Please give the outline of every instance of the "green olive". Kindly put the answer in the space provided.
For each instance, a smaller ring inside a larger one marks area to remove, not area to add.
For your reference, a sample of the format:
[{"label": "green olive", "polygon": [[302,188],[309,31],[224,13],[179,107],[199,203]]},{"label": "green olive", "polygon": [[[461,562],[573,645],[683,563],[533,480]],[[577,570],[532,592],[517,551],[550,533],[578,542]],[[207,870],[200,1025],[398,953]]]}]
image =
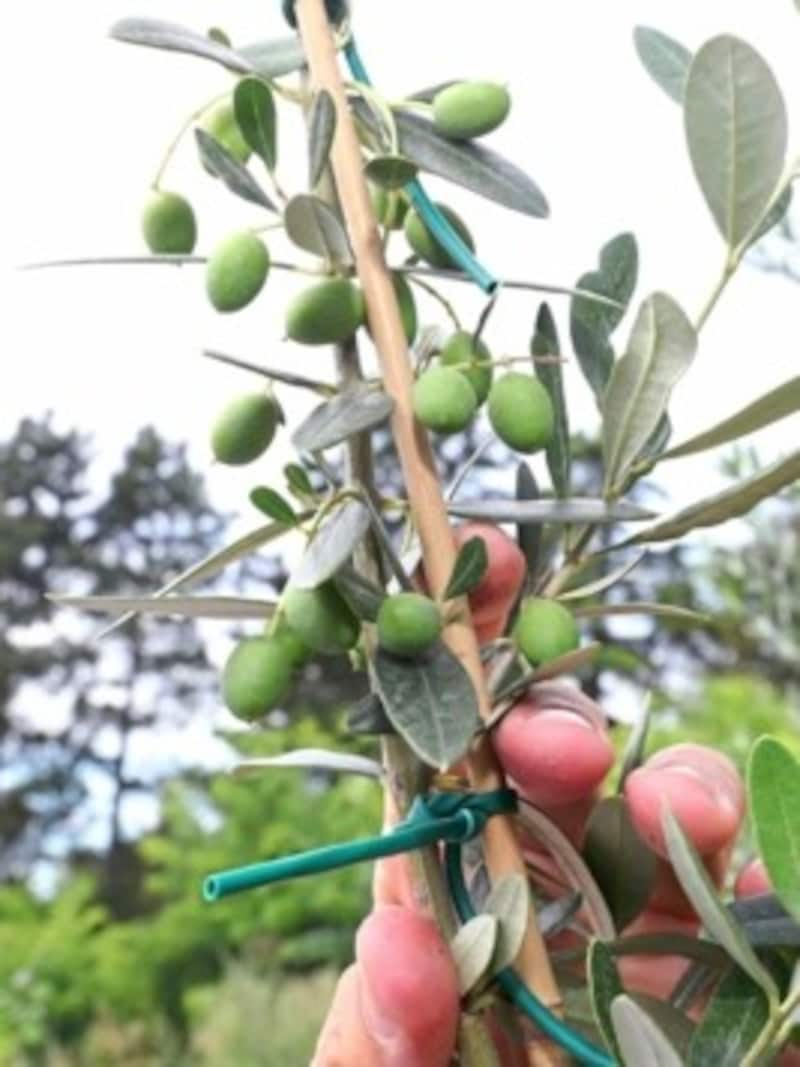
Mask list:
[{"label": "green olive", "polygon": [[567,608],[557,601],[533,597],[528,597],[522,602],[514,630],[514,637],[520,650],[529,663],[536,665],[554,660],[578,648],[580,641],[580,635],[575,618]]},{"label": "green olive", "polygon": [[516,372],[509,372],[494,382],[489,393],[488,412],[491,424],[498,437],[514,450],[524,453],[532,453],[548,445],[552,437],[554,426],[554,415],[552,403],[545,387],[534,376]]},{"label": "green olive", "polygon": [[467,139],[482,136],[496,129],[505,121],[511,106],[510,95],[504,86],[487,82],[461,82],[445,88],[436,94],[433,103],[434,123],[440,132],[453,139]]},{"label": "green olive", "polygon": [[188,200],[177,193],[158,190],[152,193],[145,207],[142,219],[142,230],[145,241],[150,251],[155,254],[190,254],[194,249],[197,237],[197,226],[194,211]]},{"label": "green olive", "polygon": [[445,366],[456,367],[469,381],[477,397],[479,405],[487,399],[493,377],[492,356],[490,351],[480,338],[475,344],[471,334],[466,331],[458,331],[448,339],[440,353],[440,363]]},{"label": "green olive", "polygon": [[290,588],[284,596],[283,605],[288,624],[306,646],[319,654],[328,655],[342,654],[354,648],[360,636],[360,623],[336,589],[331,583],[325,583],[315,589],[305,590]]},{"label": "green olive", "polygon": [[265,393],[252,393],[239,396],[227,405],[214,424],[211,441],[213,454],[218,461],[227,465],[242,465],[252,462],[263,454],[272,442],[278,423],[278,409],[273,399]]},{"label": "green olive", "polygon": [[[459,265],[450,256],[434,237],[416,211],[411,209],[405,217],[404,230],[407,241],[416,254],[432,266],[442,269],[458,269]],[[454,211],[442,204],[437,204],[439,209],[470,251],[474,251],[474,242],[466,225]]]},{"label": "green olive", "polygon": [[369,188],[373,210],[379,224],[391,230],[398,230],[402,228],[409,208],[408,198],[400,192],[387,190],[379,186],[374,185]]},{"label": "green olive", "polygon": [[220,102],[204,115],[200,124],[203,129],[217,141],[240,163],[246,163],[251,156],[251,150],[244,138],[235,116],[233,101],[229,98]]},{"label": "green olive", "polygon": [[432,367],[422,373],[414,385],[413,396],[414,411],[420,422],[429,429],[445,434],[463,431],[474,416],[478,406],[476,395],[467,378],[458,371],[447,367]]},{"label": "green olive", "polygon": [[270,254],[262,239],[250,231],[242,231],[229,236],[214,249],[208,261],[206,271],[206,288],[209,299],[216,310],[225,313],[241,310],[255,299],[265,284],[270,268]]},{"label": "green olive", "polygon": [[425,651],[438,639],[442,628],[441,613],[436,603],[424,595],[404,592],[388,597],[382,602],[377,619],[378,640],[381,647],[394,655],[412,657]]},{"label": "green olive", "polygon": [[286,330],[289,338],[299,343],[311,345],[323,345],[341,342],[350,338],[365,320],[365,305],[362,292],[353,282],[344,278],[333,278],[310,287],[299,293],[289,305],[286,315]]},{"label": "green olive", "polygon": [[223,697],[226,705],[234,715],[247,721],[258,719],[281,704],[289,689],[292,678],[292,665],[283,648],[275,642],[265,637],[243,639],[235,648],[228,659],[223,670],[222,685]]}]

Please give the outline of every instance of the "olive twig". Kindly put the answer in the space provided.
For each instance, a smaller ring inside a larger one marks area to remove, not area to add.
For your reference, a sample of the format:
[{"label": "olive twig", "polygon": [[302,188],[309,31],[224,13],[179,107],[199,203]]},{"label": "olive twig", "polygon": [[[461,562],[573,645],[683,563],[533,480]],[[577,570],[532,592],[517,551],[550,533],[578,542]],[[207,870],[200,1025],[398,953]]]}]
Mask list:
[{"label": "olive twig", "polygon": [[408,274],[408,279],[411,283],[427,293],[440,304],[443,309],[453,323],[456,331],[460,331],[462,327],[461,322],[452,304],[433,286],[412,274]]},{"label": "olive twig", "polygon": [[181,125],[178,131],[169,144],[156,172],[152,184],[152,189],[158,191],[167,168],[184,137],[194,124],[202,119],[205,114],[215,105],[228,97],[230,92],[226,92],[217,95],[191,114]]}]

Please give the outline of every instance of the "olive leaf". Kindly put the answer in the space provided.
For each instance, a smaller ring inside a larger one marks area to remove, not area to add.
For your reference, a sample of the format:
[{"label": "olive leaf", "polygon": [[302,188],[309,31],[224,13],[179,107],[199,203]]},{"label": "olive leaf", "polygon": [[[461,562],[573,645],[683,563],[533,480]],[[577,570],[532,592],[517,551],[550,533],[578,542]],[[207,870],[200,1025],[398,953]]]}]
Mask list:
[{"label": "olive leaf", "polygon": [[590,618],[614,615],[633,615],[640,614],[657,616],[700,625],[709,624],[710,617],[681,606],[654,602],[645,602],[629,601],[617,603],[605,603],[574,608],[573,614],[577,617]]},{"label": "olive leaf", "polygon": [[491,973],[495,974],[512,965],[520,951],[527,930],[530,911],[530,891],[527,877],[519,872],[504,877],[490,890],[483,907],[483,911],[496,918],[498,926],[495,948],[491,961]]},{"label": "olive leaf", "polygon": [[284,384],[329,396],[336,391],[334,387],[325,382],[299,375],[280,369],[257,364],[213,350],[203,350],[203,356],[226,365],[232,366]]},{"label": "olive leaf", "polygon": [[359,388],[342,394],[316,407],[294,432],[291,439],[299,452],[315,452],[325,450],[359,433],[372,429],[386,421],[393,409],[393,400],[384,391]]},{"label": "olive leaf", "polygon": [[443,90],[459,83],[462,79],[451,79],[417,91],[409,95],[408,99],[413,101],[428,102],[432,102],[436,95]]},{"label": "olive leaf", "polygon": [[477,697],[471,679],[457,658],[439,642],[427,655],[413,660],[396,658],[379,649],[374,661],[374,672],[378,690],[386,713],[393,726],[423,761],[433,767],[444,770],[464,755],[480,722]]},{"label": "olive leaf", "polygon": [[688,1067],[704,1067],[712,1063],[717,1067],[739,1067],[769,1019],[769,1004],[761,988],[740,968],[732,967],[720,982],[704,1012],[690,1044],[687,1062]]},{"label": "olive leaf", "polygon": [[559,498],[569,497],[571,466],[569,424],[560,362],[547,363],[535,357],[559,357],[561,353],[557,330],[550,308],[546,303],[542,303],[538,312],[530,348],[531,354],[534,358],[534,371],[547,391],[552,404],[554,416],[554,431],[546,449],[546,459],[555,494]]},{"label": "olive leaf", "polygon": [[800,375],[783,383],[711,428],[675,446],[660,455],[661,459],[677,458],[720,446],[750,434],[800,411]]},{"label": "olive leaf", "polygon": [[377,694],[371,692],[349,710],[346,723],[349,731],[354,734],[371,736],[392,735],[395,731],[385,713],[382,702]]},{"label": "olive leaf", "polygon": [[456,966],[460,993],[465,996],[478,984],[488,971],[495,948],[499,929],[497,920],[493,915],[482,914],[472,918],[460,928],[450,945],[451,952]]},{"label": "olive leaf", "polygon": [[656,872],[656,857],[640,837],[632,821],[626,799],[621,796],[610,796],[602,799],[595,807],[587,825],[582,854],[604,896],[618,929],[622,929],[640,913],[649,899]]},{"label": "olive leaf", "polygon": [[602,437],[605,472],[605,489],[609,492],[622,485],[631,467],[655,430],[665,412],[673,388],[691,364],[697,348],[696,332],[682,310],[668,294],[656,292],[644,301],[636,318],[626,352],[613,369],[601,402],[603,417]]},{"label": "olive leaf", "polygon": [[644,760],[645,752],[652,716],[652,703],[651,694],[648,692],[639,716],[634,725],[627,740],[622,754],[617,793],[622,794],[624,790],[626,780],[629,774],[640,766]]},{"label": "olive leaf", "polygon": [[685,1063],[689,1048],[695,1032],[695,1024],[680,1010],[672,1004],[649,995],[640,993],[629,993],[631,998],[655,1023],[674,1048],[681,1058],[681,1062]]},{"label": "olive leaf", "polygon": [[320,89],[314,96],[309,115],[308,124],[309,186],[312,189],[318,184],[326,167],[335,136],[337,121],[337,113],[334,99],[326,89]]},{"label": "olive leaf", "polygon": [[[154,593],[153,598],[165,597],[190,584],[199,582],[215,576],[231,564],[252,554],[265,545],[286,534],[288,529],[284,524],[271,523],[258,527],[221,549],[214,552],[172,579]],[[136,609],[123,613],[121,617],[98,633],[97,639],[107,636],[138,614]],[[311,517],[311,512],[307,511],[298,516],[298,522],[304,521]]]},{"label": "olive leaf", "polygon": [[[519,523],[517,527],[517,542],[525,557],[529,575],[535,575],[539,567],[542,541],[542,524]],[[516,500],[521,501],[538,501],[540,497],[539,487],[535,477],[527,463],[521,462],[517,465],[516,478]]]},{"label": "olive leaf", "polygon": [[173,23],[156,19],[135,17],[122,19],[113,24],[110,31],[110,37],[123,42],[193,55],[215,61],[233,72],[247,74],[253,71],[253,65],[246,56],[195,31]]},{"label": "olive leaf", "polygon": [[[477,143],[452,141],[440,134],[432,123],[420,117],[399,111],[394,111],[400,153],[418,165],[420,169],[455,183],[483,197],[515,211],[534,217],[546,217],[550,214],[547,202],[539,187],[520,169],[495,152]],[[373,134],[379,130],[377,119],[363,101],[355,100],[352,105],[358,118]]]},{"label": "olive leaf", "polygon": [[623,233],[608,241],[600,251],[598,268],[580,277],[574,288],[602,295],[617,302],[618,307],[602,304],[580,295],[573,296],[570,307],[570,331],[572,343],[582,373],[599,402],[610,376],[614,361],[614,351],[609,338],[622,320],[634,292],[638,275],[638,248],[633,234]]},{"label": "olive leaf", "polygon": [[346,562],[365,535],[370,525],[370,514],[363,502],[351,497],[335,509],[332,514],[318,529],[306,549],[291,578],[291,586],[300,589],[313,589],[330,579]]},{"label": "olive leaf", "polygon": [[760,856],[764,864],[774,891],[788,910],[800,921],[800,764],[783,744],[771,737],[761,737],[750,752],[747,771],[747,786],[751,819]]},{"label": "olive leaf", "polygon": [[650,543],[680,538],[692,530],[717,525],[747,513],[759,503],[800,478],[800,449],[761,471],[756,475],[706,499],[689,506],[641,531],[623,544]]},{"label": "olive leaf", "polygon": [[620,995],[611,1002],[610,1013],[622,1061],[626,1067],[666,1067],[683,1067],[681,1058],[675,1048],[652,1018],[628,995]]},{"label": "olive leaf", "polygon": [[367,622],[375,622],[381,605],[386,596],[385,592],[379,587],[360,574],[352,567],[344,566],[337,573],[333,579],[337,589],[357,617]]},{"label": "olive leaf", "polygon": [[716,971],[722,971],[731,963],[728,954],[717,944],[699,937],[676,933],[654,933],[650,934],[637,934],[618,938],[608,943],[609,949],[615,957],[622,957],[644,955],[679,955],[691,960],[695,960]]},{"label": "olive leaf", "polygon": [[767,63],[748,43],[729,35],[721,35],[704,44],[692,61],[685,89],[684,104],[685,128],[689,152],[695,174],[714,220],[730,250],[737,250],[759,227],[777,188],[784,166],[788,131],[785,104],[779,87]]},{"label": "olive leaf", "polygon": [[303,44],[297,35],[249,44],[237,49],[238,55],[251,65],[252,70],[262,78],[271,79],[280,77],[306,67],[306,58]]},{"label": "olive leaf", "polygon": [[203,129],[197,128],[194,132],[201,160],[210,172],[217,178],[235,195],[244,200],[273,212],[278,210],[247,169],[230,154],[225,147]]},{"label": "olive leaf", "polygon": [[789,182],[775,198],[764,216],[762,221],[755,230],[749,240],[749,244],[753,245],[781,221],[787,215],[793,201],[793,188]]},{"label": "olive leaf", "polygon": [[365,175],[370,182],[390,191],[401,189],[416,178],[418,170],[417,166],[411,161],[401,156],[386,155],[373,157],[365,166]]},{"label": "olive leaf", "polygon": [[619,1056],[620,1052],[618,1047],[611,1014],[611,1005],[616,998],[624,994],[624,989],[614,957],[606,944],[596,939],[590,943],[587,955],[586,967],[593,1013],[601,1033],[610,1051]]},{"label": "olive leaf", "polygon": [[701,859],[669,807],[664,805],[662,823],[666,848],[677,878],[705,928],[766,994],[771,1003],[778,1000],[778,992],[774,979],[758,958],[750,945],[742,928],[718,898],[716,890]]},{"label": "olive leaf", "polygon": [[637,54],[645,69],[660,88],[679,105],[683,104],[685,88],[692,57],[690,50],[680,43],[657,29],[638,25],[634,30],[634,43]]},{"label": "olive leaf", "polygon": [[276,605],[272,601],[225,596],[199,596],[191,597],[169,596],[86,596],[52,595],[50,599],[61,605],[98,613],[115,615],[129,613],[211,619],[268,619],[275,613]]},{"label": "olive leaf", "polygon": [[289,201],[284,212],[284,221],[286,234],[296,246],[328,261],[350,266],[354,260],[345,229],[336,212],[318,197],[311,194],[298,194]]},{"label": "olive leaf", "polygon": [[273,92],[265,82],[257,77],[247,77],[240,80],[234,91],[233,98],[235,117],[244,139],[250,149],[259,156],[270,171],[274,169],[277,161],[277,149],[276,134],[277,118]]},{"label": "olive leaf", "polygon": [[500,522],[512,522],[520,525],[550,523],[576,523],[609,524],[625,521],[640,521],[652,517],[652,513],[634,504],[624,501],[606,502],[592,498],[573,498],[564,500],[522,500],[496,499],[469,501],[451,501],[447,506],[450,513],[460,517],[479,520],[485,519]]},{"label": "olive leaf", "polygon": [[269,487],[257,487],[250,492],[249,497],[252,504],[269,517],[286,526],[297,526],[297,514],[289,503],[280,493]]},{"label": "olive leaf", "polygon": [[648,552],[643,551],[622,566],[597,579],[582,586],[575,587],[559,594],[557,598],[562,601],[569,601],[588,598],[594,596],[611,588],[623,579],[642,562]]},{"label": "olive leaf", "polygon": [[283,471],[289,490],[298,498],[303,499],[314,495],[314,489],[306,469],[298,464],[290,463],[285,466]]},{"label": "olive leaf", "polygon": [[376,761],[356,754],[339,752],[322,749],[299,749],[271,757],[260,757],[241,761],[232,768],[232,773],[236,776],[251,776],[264,770],[294,768],[353,774],[379,780],[383,778],[383,768]]},{"label": "olive leaf", "polygon": [[480,582],[486,574],[488,567],[488,556],[484,540],[480,537],[473,537],[466,541],[461,547],[456,558],[450,578],[443,596],[443,600],[451,600],[465,595],[472,591]]}]

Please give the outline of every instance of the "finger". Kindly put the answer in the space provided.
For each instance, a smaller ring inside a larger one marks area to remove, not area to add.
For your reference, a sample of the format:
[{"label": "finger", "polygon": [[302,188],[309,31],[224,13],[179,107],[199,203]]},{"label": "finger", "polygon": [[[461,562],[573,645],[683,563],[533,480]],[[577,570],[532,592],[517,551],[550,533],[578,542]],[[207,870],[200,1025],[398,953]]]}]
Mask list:
[{"label": "finger", "polygon": [[749,863],[740,871],[735,883],[735,896],[740,897],[749,897],[771,892],[772,888],[767,873],[761,860],[755,859]]},{"label": "finger", "polygon": [[713,879],[719,884],[724,876],[732,847],[744,816],[745,798],[743,785],[735,767],[723,754],[696,744],[680,744],[664,749],[627,777],[625,789],[633,821],[639,833],[661,859],[654,889],[649,905],[649,910],[684,918],[692,917],[692,909],[666,859],[667,853],[662,826],[662,814],[665,806],[669,807],[703,859]]},{"label": "finger", "polygon": [[613,763],[614,751],[607,734],[602,709],[575,686],[562,681],[538,683],[501,721],[494,731],[494,747],[504,769],[525,797],[548,814],[574,840],[578,839],[597,790]]},{"label": "finger", "polygon": [[526,574],[526,562],[523,554],[516,543],[497,526],[486,523],[466,523],[454,529],[456,544],[459,548],[470,539],[479,537],[483,540],[487,553],[488,565],[483,578],[469,595],[468,599],[473,622],[480,642],[485,643],[501,635],[505,630],[509,613],[516,600]]},{"label": "finger", "polygon": [[341,981],[330,1016],[322,1032],[312,1067],[409,1067],[448,1067],[455,1045],[459,1012],[459,994],[454,963],[433,922],[405,908],[381,906],[364,921],[356,938],[356,964]]}]

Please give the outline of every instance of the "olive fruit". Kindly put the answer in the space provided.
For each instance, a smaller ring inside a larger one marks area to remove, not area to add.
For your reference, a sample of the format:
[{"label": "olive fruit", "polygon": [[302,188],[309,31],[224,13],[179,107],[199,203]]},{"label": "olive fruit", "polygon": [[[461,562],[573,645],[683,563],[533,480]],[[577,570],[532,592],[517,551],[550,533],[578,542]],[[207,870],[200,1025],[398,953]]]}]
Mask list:
[{"label": "olive fruit", "polygon": [[222,677],[222,689],[224,702],[231,712],[239,718],[249,721],[257,719],[277,707],[285,697],[292,680],[292,666],[282,647],[265,636],[244,639],[234,648],[225,665]]},{"label": "olive fruit", "polygon": [[379,186],[371,186],[370,193],[373,211],[379,224],[391,230],[398,230],[402,228],[409,208],[409,203],[407,199],[402,193],[387,190]]},{"label": "olive fruit", "polygon": [[213,426],[211,440],[213,454],[218,461],[227,465],[242,465],[252,462],[264,453],[273,439],[278,422],[279,412],[274,400],[267,393],[251,393],[239,396],[227,405]]},{"label": "olive fruit", "polygon": [[438,130],[446,136],[456,139],[467,139],[481,136],[494,130],[501,125],[508,115],[511,105],[510,95],[504,86],[488,82],[460,82],[440,90],[433,99],[433,110],[434,122]]},{"label": "olive fruit", "polygon": [[271,618],[267,624],[267,633],[273,642],[282,648],[293,668],[299,668],[305,665],[312,655],[312,650],[305,644],[297,633],[291,628],[282,614],[275,625]]},{"label": "olive fruit", "polygon": [[[432,266],[444,269],[456,269],[458,265],[435,238],[416,211],[412,209],[405,215],[404,230],[407,241],[416,254]],[[470,250],[474,252],[474,243],[471,235],[465,224],[456,213],[446,206],[438,203],[439,210]]]},{"label": "olive fruit", "polygon": [[270,267],[270,254],[262,239],[250,231],[242,231],[230,235],[213,250],[206,267],[206,289],[209,299],[216,310],[225,313],[241,310],[255,298],[264,286]]},{"label": "olive fruit", "polygon": [[514,631],[515,640],[524,657],[532,664],[542,664],[564,655],[576,649],[581,641],[575,618],[567,608],[557,601],[534,597],[528,597],[522,601]]},{"label": "olive fruit", "polygon": [[432,367],[422,373],[415,383],[413,391],[413,404],[415,413],[420,422],[430,429],[444,434],[462,431],[470,422],[478,407],[476,394],[466,377],[458,371],[448,367]]},{"label": "olive fruit", "polygon": [[552,438],[554,423],[554,413],[549,394],[540,381],[532,376],[517,372],[509,372],[494,382],[489,393],[488,406],[489,419],[497,436],[511,448],[521,453],[532,453],[546,446]]},{"label": "olive fruit", "polygon": [[251,150],[244,138],[235,116],[233,101],[229,98],[220,102],[208,111],[203,117],[200,124],[202,129],[219,142],[239,163],[246,163],[251,154]]},{"label": "olive fruit", "polygon": [[155,254],[190,254],[194,249],[197,237],[197,226],[194,211],[188,200],[177,193],[157,190],[151,195],[145,207],[142,219],[142,230],[145,241],[150,251]]},{"label": "olive fruit", "polygon": [[403,275],[398,272],[392,272],[392,279],[401,319],[408,344],[412,344],[416,337],[418,328],[418,317],[416,303],[411,287]]},{"label": "olive fruit", "polygon": [[349,339],[365,319],[365,304],[362,292],[354,283],[344,278],[332,278],[305,289],[295,297],[288,307],[286,315],[286,329],[289,339],[303,344],[314,345],[332,344]]},{"label": "olive fruit", "polygon": [[398,656],[414,656],[426,651],[438,638],[443,627],[439,608],[433,600],[421,594],[405,592],[387,597],[382,603],[378,613],[377,624],[378,640],[381,647]]},{"label": "olive fruit", "polygon": [[288,624],[306,646],[318,653],[328,655],[345,653],[355,646],[360,634],[360,625],[358,620],[331,582],[310,590],[291,588],[285,594],[283,604]]},{"label": "olive fruit", "polygon": [[490,349],[479,339],[474,343],[471,334],[466,331],[458,331],[449,338],[440,352],[441,365],[454,367],[468,379],[475,393],[479,404],[485,401],[492,383],[493,371]]}]

